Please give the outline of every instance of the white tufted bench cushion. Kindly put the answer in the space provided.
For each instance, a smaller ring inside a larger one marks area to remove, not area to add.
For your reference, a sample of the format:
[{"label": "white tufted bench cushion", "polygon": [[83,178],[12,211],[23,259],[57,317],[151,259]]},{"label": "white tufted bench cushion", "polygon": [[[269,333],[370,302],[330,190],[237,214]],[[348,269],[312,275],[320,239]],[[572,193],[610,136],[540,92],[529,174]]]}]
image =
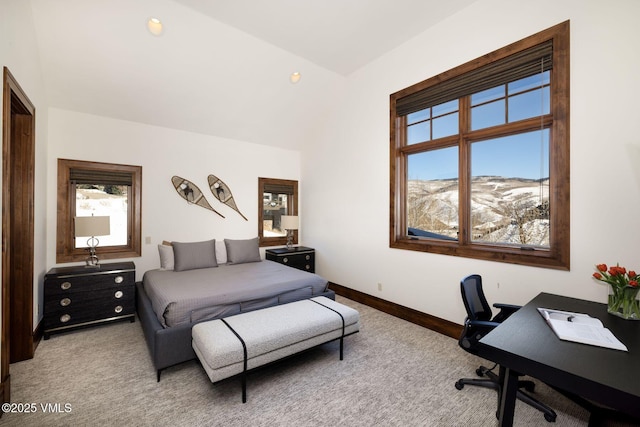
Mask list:
[{"label": "white tufted bench cushion", "polygon": [[[192,346],[211,381],[216,382],[261,366],[330,341],[341,339],[341,359],[342,357],[342,337],[359,332],[359,313],[355,310],[325,297],[318,297],[309,299],[266,308],[197,324],[192,327]],[[243,402],[246,401],[246,379],[243,375]],[[242,342],[246,345],[246,371],[245,368],[245,352]]]}]

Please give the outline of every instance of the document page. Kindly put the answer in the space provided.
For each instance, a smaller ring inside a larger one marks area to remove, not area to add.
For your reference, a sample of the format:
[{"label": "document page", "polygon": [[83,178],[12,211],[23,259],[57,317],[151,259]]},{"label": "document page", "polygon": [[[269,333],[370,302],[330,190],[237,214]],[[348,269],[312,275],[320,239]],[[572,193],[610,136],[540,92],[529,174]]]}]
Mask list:
[{"label": "document page", "polygon": [[563,340],[604,347],[624,351],[628,351],[627,347],[615,337],[611,331],[605,328],[600,320],[581,313],[574,313],[542,308],[538,308],[538,310],[558,337]]}]

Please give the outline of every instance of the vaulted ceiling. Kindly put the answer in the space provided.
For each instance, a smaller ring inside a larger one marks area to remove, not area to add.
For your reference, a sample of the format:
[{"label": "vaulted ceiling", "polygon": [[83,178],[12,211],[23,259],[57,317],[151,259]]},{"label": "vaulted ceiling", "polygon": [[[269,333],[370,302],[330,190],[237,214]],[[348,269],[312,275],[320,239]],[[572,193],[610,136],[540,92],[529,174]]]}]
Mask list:
[{"label": "vaulted ceiling", "polygon": [[[31,0],[40,58],[49,105],[58,108],[262,144],[297,149],[319,130],[330,106],[336,99],[350,74],[438,22],[477,0],[268,0]],[[163,20],[164,32],[158,38],[146,29],[147,19],[152,16]],[[291,84],[288,77],[296,70],[303,76],[298,84]]]}]

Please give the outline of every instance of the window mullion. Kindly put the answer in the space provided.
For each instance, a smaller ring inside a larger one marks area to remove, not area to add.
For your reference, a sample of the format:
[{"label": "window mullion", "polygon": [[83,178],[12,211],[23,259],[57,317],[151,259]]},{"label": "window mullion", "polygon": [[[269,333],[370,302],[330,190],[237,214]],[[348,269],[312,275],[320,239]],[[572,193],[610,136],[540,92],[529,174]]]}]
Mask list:
[{"label": "window mullion", "polygon": [[508,90],[508,86],[506,83],[504,86],[504,91],[505,95],[504,100],[505,105],[504,108],[505,108],[504,115],[504,123],[506,124],[510,122],[509,119],[509,110],[510,110],[509,106],[509,102],[510,98]]},{"label": "window mullion", "polygon": [[407,227],[407,211],[406,207],[407,193],[407,157],[406,148],[408,147],[407,140],[407,131],[406,133],[407,121],[406,116],[401,116],[396,120],[397,126],[395,140],[396,141],[394,153],[391,161],[394,165],[391,170],[392,176],[392,189],[391,197],[392,201],[391,212],[391,216],[398,218],[398,222],[391,224],[391,239],[400,239],[406,237]]},{"label": "window mullion", "polygon": [[459,158],[459,220],[459,229],[458,240],[460,245],[467,245],[470,241],[469,233],[470,227],[470,196],[471,192],[470,187],[470,145],[467,135],[471,126],[471,105],[470,96],[463,96],[459,102]]}]

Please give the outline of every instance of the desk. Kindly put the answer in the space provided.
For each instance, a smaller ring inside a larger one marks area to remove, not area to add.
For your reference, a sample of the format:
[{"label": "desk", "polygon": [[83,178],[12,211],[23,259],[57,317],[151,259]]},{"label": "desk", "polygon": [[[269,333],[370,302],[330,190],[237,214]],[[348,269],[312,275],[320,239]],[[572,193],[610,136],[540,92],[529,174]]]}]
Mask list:
[{"label": "desk", "polygon": [[[621,319],[607,313],[605,304],[598,303],[545,293],[541,293],[479,341],[479,356],[499,364],[503,384],[500,397],[499,416],[501,426],[511,426],[513,422],[518,375],[529,375],[550,385],[636,417],[640,418],[640,381],[638,375],[640,371],[640,322]],[[559,340],[537,311],[538,307],[585,313],[600,319],[606,328],[610,329],[616,337],[626,345],[629,351],[625,352]]]}]

